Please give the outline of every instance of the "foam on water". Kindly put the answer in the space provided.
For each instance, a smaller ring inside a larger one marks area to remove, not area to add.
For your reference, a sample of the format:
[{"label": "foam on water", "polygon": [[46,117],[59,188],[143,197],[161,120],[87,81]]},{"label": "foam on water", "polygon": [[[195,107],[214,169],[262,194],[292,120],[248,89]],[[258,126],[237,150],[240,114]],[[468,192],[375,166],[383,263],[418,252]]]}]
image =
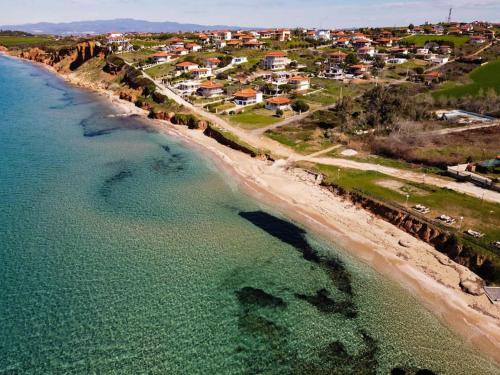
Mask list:
[{"label": "foam on water", "polygon": [[67,86],[54,76],[34,66],[0,57],[0,373],[241,374],[388,373],[393,367],[426,368],[438,373],[461,374],[496,374],[499,370],[445,328],[407,293],[344,252],[312,236],[294,224],[262,208],[255,202],[232,189],[209,161],[181,145],[177,140],[154,132],[138,118],[124,118],[90,94]]}]

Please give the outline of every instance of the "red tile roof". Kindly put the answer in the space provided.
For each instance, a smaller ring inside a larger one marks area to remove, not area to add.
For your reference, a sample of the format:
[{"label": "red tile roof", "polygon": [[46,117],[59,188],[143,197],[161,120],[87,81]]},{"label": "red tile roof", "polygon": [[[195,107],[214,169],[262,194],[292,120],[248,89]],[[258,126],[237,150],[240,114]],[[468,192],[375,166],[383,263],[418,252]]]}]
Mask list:
[{"label": "red tile roof", "polygon": [[248,88],[249,89],[244,89],[239,91],[235,93],[234,94],[235,97],[240,97],[249,98],[254,97],[258,94],[257,93],[254,89]]},{"label": "red tile roof", "polygon": [[290,99],[284,97],[276,96],[278,97],[273,97],[269,99],[267,99],[267,102],[272,104],[283,105],[288,104],[291,102]]},{"label": "red tile roof", "polygon": [[309,78],[301,76],[294,76],[289,79],[289,81],[309,81]]},{"label": "red tile roof", "polygon": [[286,57],[287,55],[287,54],[281,51],[272,51],[274,52],[270,52],[265,56],[268,57]]},{"label": "red tile roof", "polygon": [[200,86],[201,88],[208,89],[222,89],[223,87],[222,85],[212,81],[204,81]]},{"label": "red tile roof", "polygon": [[198,65],[194,63],[189,61],[186,61],[178,63],[177,62],[176,66],[181,67],[196,66]]}]

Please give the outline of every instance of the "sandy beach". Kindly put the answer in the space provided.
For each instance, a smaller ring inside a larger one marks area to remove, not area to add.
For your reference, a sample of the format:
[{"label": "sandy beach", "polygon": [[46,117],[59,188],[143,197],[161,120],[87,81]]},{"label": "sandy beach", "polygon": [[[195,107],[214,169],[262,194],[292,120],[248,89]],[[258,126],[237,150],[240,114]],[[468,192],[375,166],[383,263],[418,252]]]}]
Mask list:
[{"label": "sandy beach", "polygon": [[[474,296],[463,292],[459,285],[461,281],[477,279],[471,271],[455,263],[432,247],[362,209],[356,207],[310,181],[302,171],[292,168],[284,160],[273,163],[257,160],[222,145],[197,130],[190,130],[185,127],[172,125],[164,121],[148,120],[158,131],[178,137],[191,147],[195,147],[212,159],[239,189],[252,196],[264,205],[301,224],[309,230],[331,240],[346,251],[353,254],[390,279],[399,283],[448,326],[479,350],[500,364],[500,306],[491,304],[486,295]],[[74,74],[63,74],[63,78],[68,82],[97,92],[124,115],[140,115],[146,118],[146,113],[129,102],[118,99],[113,93],[99,86],[85,82]],[[400,246],[401,241],[407,246]]]}]

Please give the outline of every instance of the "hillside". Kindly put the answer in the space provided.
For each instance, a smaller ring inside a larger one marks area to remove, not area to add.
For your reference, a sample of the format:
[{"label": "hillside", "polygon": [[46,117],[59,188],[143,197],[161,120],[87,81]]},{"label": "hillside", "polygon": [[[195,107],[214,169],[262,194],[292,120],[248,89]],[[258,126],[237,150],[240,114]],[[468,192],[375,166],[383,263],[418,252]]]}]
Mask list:
[{"label": "hillside", "polygon": [[228,29],[242,29],[241,27],[224,25],[210,25],[188,24],[173,22],[153,22],[141,20],[129,19],[115,19],[113,20],[80,21],[61,23],[50,23],[46,22],[16,25],[1,25],[0,30],[18,30],[36,34],[54,34],[58,35],[71,34],[100,34],[110,32],[175,32],[179,31],[186,32],[201,30]]}]

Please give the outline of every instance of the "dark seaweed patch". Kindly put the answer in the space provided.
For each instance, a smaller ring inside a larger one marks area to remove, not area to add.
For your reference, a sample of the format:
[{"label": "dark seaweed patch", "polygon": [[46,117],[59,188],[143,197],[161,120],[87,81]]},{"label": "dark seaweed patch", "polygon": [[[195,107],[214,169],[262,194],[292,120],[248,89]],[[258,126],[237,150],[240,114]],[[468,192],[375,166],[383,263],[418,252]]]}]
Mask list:
[{"label": "dark seaweed patch", "polygon": [[335,286],[340,290],[350,295],[353,294],[350,275],[345,268],[341,261],[333,258],[320,255],[315,249],[310,246],[306,238],[306,232],[301,228],[287,221],[281,219],[262,211],[256,211],[252,212],[240,212],[239,215],[264,231],[284,242],[294,247],[302,253],[304,259],[320,266],[328,275]]},{"label": "dark seaweed patch", "polygon": [[172,152],[171,151],[169,146],[165,145],[160,145],[160,147],[168,153]]},{"label": "dark seaweed patch", "polygon": [[342,343],[338,341],[333,341],[319,353],[319,361],[315,362],[296,362],[294,368],[293,374],[302,375],[338,374],[358,374],[363,375],[376,374],[378,365],[377,357],[378,347],[376,341],[365,332],[361,332],[365,348],[364,350],[357,354],[350,354]]},{"label": "dark seaweed patch", "polygon": [[97,115],[91,115],[91,116],[80,121],[80,126],[82,126],[84,135],[86,137],[93,137],[110,134],[111,133],[118,130],[140,130],[153,133],[157,131],[141,119],[137,119],[133,116],[117,118],[113,118]]},{"label": "dark seaweed patch", "polygon": [[333,313],[340,314],[350,319],[355,318],[357,315],[356,306],[350,301],[341,301],[337,302],[332,299],[329,292],[325,289],[321,289],[316,292],[316,295],[295,294],[296,297],[307,302],[312,305],[316,307],[320,312],[329,314]]},{"label": "dark seaweed patch", "polygon": [[264,307],[281,308],[286,307],[286,302],[281,298],[268,293],[261,289],[254,288],[250,287],[244,287],[239,290],[235,292],[236,295],[240,304],[247,306],[251,305],[254,306]]},{"label": "dark seaweed patch", "polygon": [[180,172],[185,169],[185,165],[184,161],[182,157],[178,156],[171,155],[168,159],[162,158],[154,158],[151,163],[151,169],[155,172],[160,174],[167,175],[174,172]]},{"label": "dark seaweed patch", "polygon": [[[241,333],[240,340],[241,340],[235,348],[235,353],[245,353],[243,357],[246,365],[246,369],[248,374],[267,373],[271,373],[278,368],[288,367],[289,363],[294,356],[290,356],[288,345],[288,340],[289,330],[285,327],[278,324],[269,316],[285,307],[286,303],[279,297],[274,296],[260,289],[249,287],[244,287],[235,292],[240,307],[238,315],[238,327]],[[266,314],[261,310],[267,309]]]},{"label": "dark seaweed patch", "polygon": [[120,182],[128,178],[132,177],[133,173],[129,170],[122,170],[106,180],[100,190],[100,194],[105,198],[109,197],[115,185]]},{"label": "dark seaweed patch", "polygon": [[432,371],[427,369],[403,368],[405,367],[396,367],[391,370],[391,375],[435,375],[437,374]]}]

